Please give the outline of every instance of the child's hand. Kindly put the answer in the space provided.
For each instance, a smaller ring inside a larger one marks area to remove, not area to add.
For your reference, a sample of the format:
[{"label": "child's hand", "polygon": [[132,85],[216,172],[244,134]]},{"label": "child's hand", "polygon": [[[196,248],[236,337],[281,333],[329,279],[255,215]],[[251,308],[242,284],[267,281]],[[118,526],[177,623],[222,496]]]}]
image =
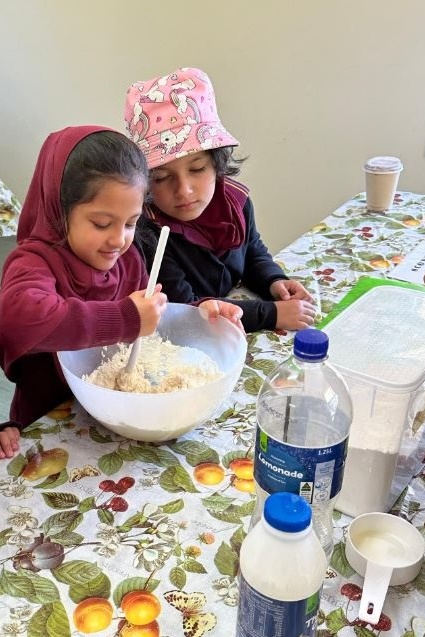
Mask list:
[{"label": "child's hand", "polygon": [[213,320],[219,316],[222,316],[234,324],[245,334],[244,329],[240,320],[243,314],[243,310],[239,306],[223,301],[215,299],[211,299],[200,303],[199,307],[207,311],[208,313],[208,319]]},{"label": "child's hand", "polygon": [[299,330],[309,327],[313,324],[316,313],[316,309],[310,302],[293,298],[286,301],[275,301],[277,313],[276,329],[291,330]]},{"label": "child's hand", "polygon": [[167,296],[161,292],[161,286],[159,283],[155,288],[154,294],[149,298],[145,298],[146,290],[133,292],[129,296],[136,306],[140,317],[141,322],[139,336],[146,336],[152,334],[157,327],[162,313],[166,310]]},{"label": "child's hand", "polygon": [[270,287],[270,294],[277,300],[283,300],[296,299],[313,302],[313,296],[306,290],[302,284],[297,281],[289,279],[290,280],[278,280],[273,282]]},{"label": "child's hand", "polygon": [[0,460],[7,458],[12,458],[19,449],[19,445],[20,433],[19,429],[13,426],[8,426],[0,432]]}]

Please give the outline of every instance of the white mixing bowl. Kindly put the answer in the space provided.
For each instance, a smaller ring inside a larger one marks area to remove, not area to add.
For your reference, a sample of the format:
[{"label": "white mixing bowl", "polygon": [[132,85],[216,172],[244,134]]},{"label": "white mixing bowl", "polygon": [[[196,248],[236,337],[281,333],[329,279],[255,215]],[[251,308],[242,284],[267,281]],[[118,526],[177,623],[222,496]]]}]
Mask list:
[{"label": "white mixing bowl", "polygon": [[178,437],[210,418],[221,404],[231,393],[241,373],[246,356],[247,344],[244,336],[232,323],[220,316],[216,321],[207,321],[205,312],[193,306],[169,303],[166,311],[161,318],[157,332],[164,338],[168,339],[175,345],[194,347],[207,353],[217,363],[223,377],[200,387],[159,394],[131,393],[108,389],[92,384],[82,379],[83,374],[90,374],[106,358],[110,358],[117,350],[117,345],[80,350],[59,352],[58,356],[64,375],[74,395],[87,412],[106,427],[118,434],[132,439],[150,442],[161,442]]}]

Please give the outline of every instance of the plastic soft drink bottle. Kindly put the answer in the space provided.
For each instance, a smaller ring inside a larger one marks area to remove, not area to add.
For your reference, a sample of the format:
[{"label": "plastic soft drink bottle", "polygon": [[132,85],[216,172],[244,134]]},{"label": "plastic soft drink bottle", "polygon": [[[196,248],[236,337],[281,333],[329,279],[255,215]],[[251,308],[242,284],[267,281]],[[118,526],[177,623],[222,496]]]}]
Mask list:
[{"label": "plastic soft drink bottle", "polygon": [[257,500],[251,524],[255,524],[260,518],[266,495],[279,491],[288,491],[299,495],[312,505],[314,529],[329,561],[333,550],[333,526],[332,513],[342,482],[352,415],[352,401],[344,378],[326,361],[329,342],[327,334],[319,330],[308,328],[295,333],[293,349],[293,356],[275,368],[262,384],[257,401],[257,425],[254,466]]},{"label": "plastic soft drink bottle", "polygon": [[316,535],[312,530],[311,518],[312,514],[310,505],[300,496],[290,493],[278,492],[267,497],[261,519],[250,531],[242,543],[240,554],[240,590],[236,637],[314,637],[316,631],[321,589],[327,566],[327,559]]}]

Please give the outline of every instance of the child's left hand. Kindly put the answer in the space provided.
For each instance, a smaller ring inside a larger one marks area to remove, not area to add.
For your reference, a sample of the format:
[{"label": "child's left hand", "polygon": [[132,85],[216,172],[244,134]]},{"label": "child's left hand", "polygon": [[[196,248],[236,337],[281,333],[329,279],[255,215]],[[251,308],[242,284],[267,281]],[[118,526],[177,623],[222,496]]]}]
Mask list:
[{"label": "child's left hand", "polygon": [[313,302],[313,297],[303,285],[297,281],[289,279],[287,280],[277,280],[272,283],[270,287],[270,294],[277,300],[284,300],[297,299],[307,301],[311,303]]},{"label": "child's left hand", "polygon": [[8,426],[0,432],[0,460],[7,458],[12,458],[19,449],[20,432],[18,428],[13,426]]},{"label": "child's left hand", "polygon": [[207,311],[209,320],[213,320],[219,316],[226,318],[234,324],[245,334],[245,331],[240,320],[243,314],[243,310],[238,306],[231,303],[215,299],[209,299],[199,304],[199,307]]}]

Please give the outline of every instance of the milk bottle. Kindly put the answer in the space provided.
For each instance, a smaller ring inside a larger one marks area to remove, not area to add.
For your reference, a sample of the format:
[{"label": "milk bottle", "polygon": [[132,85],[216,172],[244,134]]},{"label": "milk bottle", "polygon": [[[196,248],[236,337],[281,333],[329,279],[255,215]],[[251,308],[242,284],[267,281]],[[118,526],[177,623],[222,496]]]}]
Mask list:
[{"label": "milk bottle", "polygon": [[311,523],[312,513],[310,505],[300,496],[287,492],[276,492],[266,498],[263,513],[260,520],[248,533],[242,544],[240,554],[240,593],[236,637],[315,637],[321,590],[327,567],[327,559]]}]

